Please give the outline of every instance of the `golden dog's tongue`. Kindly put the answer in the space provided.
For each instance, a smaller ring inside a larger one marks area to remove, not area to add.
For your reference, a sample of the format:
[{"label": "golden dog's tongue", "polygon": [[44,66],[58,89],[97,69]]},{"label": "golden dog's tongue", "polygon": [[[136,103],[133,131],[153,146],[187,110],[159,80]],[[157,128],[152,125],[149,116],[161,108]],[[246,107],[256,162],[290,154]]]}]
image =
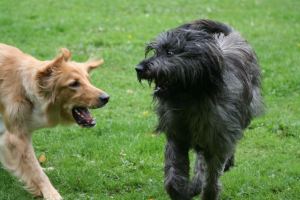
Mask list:
[{"label": "golden dog's tongue", "polygon": [[92,127],[96,125],[96,122],[91,115],[88,109],[84,107],[75,107],[72,109],[72,113],[73,117],[77,123],[78,124],[83,127]]}]

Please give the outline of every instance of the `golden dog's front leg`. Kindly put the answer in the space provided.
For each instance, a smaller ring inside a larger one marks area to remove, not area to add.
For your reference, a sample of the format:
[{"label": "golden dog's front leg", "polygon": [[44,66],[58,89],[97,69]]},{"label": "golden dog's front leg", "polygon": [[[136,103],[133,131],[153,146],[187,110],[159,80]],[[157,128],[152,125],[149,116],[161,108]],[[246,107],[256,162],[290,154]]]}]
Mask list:
[{"label": "golden dog's front leg", "polygon": [[13,134],[6,131],[0,137],[0,158],[1,162],[7,170],[11,172],[25,183],[25,187],[35,196],[43,196],[47,200],[62,200],[62,197],[60,195],[52,185],[47,176],[43,171],[36,158],[34,152],[32,145],[31,138],[24,134]]}]

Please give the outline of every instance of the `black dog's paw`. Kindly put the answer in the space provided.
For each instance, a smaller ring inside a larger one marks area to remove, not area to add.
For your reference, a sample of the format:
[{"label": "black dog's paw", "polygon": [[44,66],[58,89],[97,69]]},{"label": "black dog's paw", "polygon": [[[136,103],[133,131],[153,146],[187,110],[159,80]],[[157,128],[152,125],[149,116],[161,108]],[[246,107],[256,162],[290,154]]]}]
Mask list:
[{"label": "black dog's paw", "polygon": [[189,194],[191,198],[192,198],[198,195],[202,192],[202,183],[200,182],[193,182],[190,186],[189,190]]}]

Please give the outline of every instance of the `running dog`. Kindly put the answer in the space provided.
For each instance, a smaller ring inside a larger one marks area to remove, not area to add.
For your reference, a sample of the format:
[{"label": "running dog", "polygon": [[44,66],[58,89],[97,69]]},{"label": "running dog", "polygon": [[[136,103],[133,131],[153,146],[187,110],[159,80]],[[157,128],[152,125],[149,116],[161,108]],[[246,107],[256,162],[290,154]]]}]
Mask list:
[{"label": "running dog", "polygon": [[33,131],[45,127],[52,127],[59,124],[69,124],[75,122],[83,127],[93,127],[96,123],[88,109],[93,109],[102,107],[108,102],[109,96],[103,91],[93,86],[89,80],[89,72],[93,69],[102,64],[103,60],[88,61],[84,63],[80,63],[71,61],[71,52],[63,47],[61,54],[54,59],[49,61],[40,61],[14,47],[3,44],[0,44],[0,110],[1,114],[0,119],[0,160],[5,169],[9,171],[25,183],[25,187],[35,196],[42,196],[47,200],[59,200],[63,199],[53,186],[40,166],[38,161],[35,156],[31,138]]},{"label": "running dog", "polygon": [[[156,102],[156,109],[159,119],[157,131],[165,132],[167,140],[165,152],[165,187],[172,200],[191,200],[193,196],[202,193],[202,200],[218,200],[220,191],[219,178],[223,172],[233,166],[233,156],[237,142],[242,136],[243,132],[249,124],[251,120],[262,112],[263,106],[260,88],[260,70],[256,55],[251,47],[239,33],[225,24],[209,20],[199,20],[179,26],[161,34],[146,46],[146,55],[152,51],[152,56],[142,60],[136,68],[138,80],[144,79],[155,83],[154,96]],[[191,148],[196,152],[195,175],[190,181],[189,174],[189,158],[188,154]]]}]

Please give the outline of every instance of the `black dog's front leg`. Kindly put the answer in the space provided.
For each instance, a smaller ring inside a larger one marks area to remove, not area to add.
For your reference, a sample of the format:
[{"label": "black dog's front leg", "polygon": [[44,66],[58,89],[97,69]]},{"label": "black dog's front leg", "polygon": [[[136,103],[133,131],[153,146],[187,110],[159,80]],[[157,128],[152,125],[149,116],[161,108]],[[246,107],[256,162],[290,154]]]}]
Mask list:
[{"label": "black dog's front leg", "polygon": [[172,140],[168,140],[165,151],[165,187],[168,193],[172,200],[190,200],[191,198],[189,194],[189,162],[188,151],[189,151],[188,147],[180,145]]}]

